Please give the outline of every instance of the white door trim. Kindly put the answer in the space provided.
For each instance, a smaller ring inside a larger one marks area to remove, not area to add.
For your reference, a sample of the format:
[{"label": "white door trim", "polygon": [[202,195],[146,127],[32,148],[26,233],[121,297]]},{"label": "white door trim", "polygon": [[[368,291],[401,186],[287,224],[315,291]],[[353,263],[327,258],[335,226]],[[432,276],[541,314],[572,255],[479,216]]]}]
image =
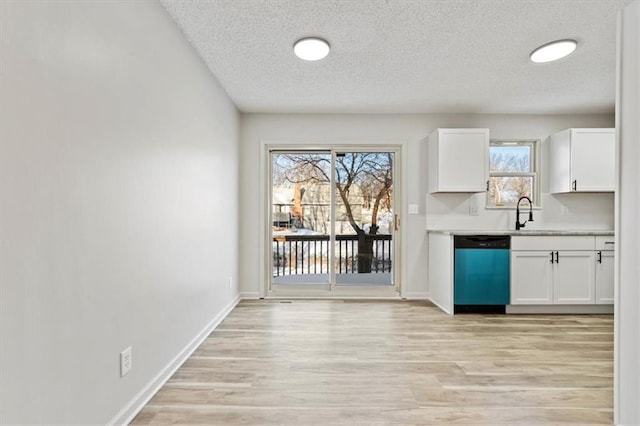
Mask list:
[{"label": "white door trim", "polygon": [[285,293],[269,291],[271,246],[270,235],[270,216],[263,213],[270,207],[271,179],[271,151],[278,150],[340,151],[389,151],[395,153],[395,180],[400,182],[394,186],[394,204],[399,220],[399,231],[395,233],[393,240],[395,261],[393,294],[388,294],[380,288],[366,287],[371,290],[369,297],[363,293],[347,289],[339,291],[327,292],[323,295],[321,291],[317,297],[341,298],[345,297],[378,298],[404,298],[407,285],[402,281],[406,275],[406,263],[403,255],[406,245],[403,236],[402,227],[407,221],[405,208],[403,208],[404,196],[407,192],[407,181],[406,177],[407,161],[405,154],[408,150],[407,141],[398,139],[370,140],[338,140],[278,139],[262,139],[260,143],[260,175],[262,179],[261,190],[259,196],[262,211],[257,213],[261,216],[260,225],[260,236],[259,240],[260,254],[259,266],[261,271],[260,298],[279,297],[289,297]]}]

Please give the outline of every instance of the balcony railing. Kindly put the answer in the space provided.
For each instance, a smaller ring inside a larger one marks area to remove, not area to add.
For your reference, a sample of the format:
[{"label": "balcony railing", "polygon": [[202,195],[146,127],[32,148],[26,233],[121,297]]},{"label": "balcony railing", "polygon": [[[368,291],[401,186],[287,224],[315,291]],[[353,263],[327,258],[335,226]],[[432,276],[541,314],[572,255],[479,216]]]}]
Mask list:
[{"label": "balcony railing", "polygon": [[[330,235],[282,235],[273,238],[273,276],[329,273]],[[358,235],[336,235],[335,260],[336,273],[358,273]],[[392,236],[388,234],[365,235],[373,244],[373,253],[371,265],[371,273],[378,273],[391,272],[392,264]]]}]

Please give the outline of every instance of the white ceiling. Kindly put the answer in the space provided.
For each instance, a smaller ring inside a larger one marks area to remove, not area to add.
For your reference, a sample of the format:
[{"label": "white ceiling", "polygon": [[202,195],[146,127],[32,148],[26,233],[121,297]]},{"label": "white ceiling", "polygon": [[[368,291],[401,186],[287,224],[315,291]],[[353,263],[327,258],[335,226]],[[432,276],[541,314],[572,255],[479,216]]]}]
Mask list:
[{"label": "white ceiling", "polygon": [[[240,110],[245,112],[420,113],[610,113],[614,112],[616,15],[630,0],[218,0],[206,1],[160,0]],[[579,42],[578,50],[570,56],[554,63],[533,64],[527,56],[538,45],[562,38],[573,38]],[[320,36],[329,41],[333,49],[328,57],[318,62],[305,62],[294,56],[292,46],[296,40],[306,36]]]}]

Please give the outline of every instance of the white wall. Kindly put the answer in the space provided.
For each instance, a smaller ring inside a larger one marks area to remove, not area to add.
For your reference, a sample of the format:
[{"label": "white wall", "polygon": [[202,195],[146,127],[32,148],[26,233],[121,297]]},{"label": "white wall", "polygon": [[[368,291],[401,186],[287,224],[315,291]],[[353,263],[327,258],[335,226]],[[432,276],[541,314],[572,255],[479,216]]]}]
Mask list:
[{"label": "white wall", "polygon": [[[240,201],[241,211],[240,250],[243,258],[258,262],[260,254],[259,239],[261,230],[260,225],[265,209],[260,203],[260,186],[268,176],[261,175],[261,141],[267,140],[289,142],[302,141],[312,145],[320,143],[378,143],[404,141],[406,146],[404,178],[407,185],[403,204],[416,203],[420,205],[420,214],[408,216],[404,224],[405,294],[410,297],[426,296],[426,227],[462,229],[510,229],[516,220],[513,211],[482,211],[479,217],[469,217],[467,204],[471,198],[479,198],[484,208],[483,194],[473,196],[451,194],[427,195],[427,148],[424,138],[437,127],[489,127],[492,138],[504,139],[511,138],[541,139],[542,189],[548,188],[544,166],[548,155],[548,137],[551,133],[571,127],[614,127],[613,115],[572,116],[518,115],[449,115],[427,114],[404,115],[381,114],[377,115],[301,114],[244,114],[241,121],[241,160]],[[614,215],[613,194],[570,194],[562,196],[543,194],[543,210],[535,212],[536,227],[550,229],[576,228],[589,229],[613,229]],[[257,296],[264,284],[260,268],[243,268],[240,272],[241,293]]]},{"label": "white wall", "polygon": [[638,172],[640,163],[640,1],[636,0],[621,13],[618,23],[618,60],[617,127],[619,131],[619,168],[620,172],[616,203],[617,207],[616,227],[617,247],[615,333],[615,423],[623,425],[640,425],[640,268],[638,262],[640,258],[640,190]]},{"label": "white wall", "polygon": [[[155,2],[1,2],[1,134],[1,378],[0,424],[103,424],[112,420],[124,420],[134,404],[144,399],[148,386],[194,339],[234,303],[238,289],[229,287],[229,276],[237,283],[238,151],[239,113],[162,7]],[[119,352],[128,346],[133,348],[133,371],[123,379],[119,377]]]}]

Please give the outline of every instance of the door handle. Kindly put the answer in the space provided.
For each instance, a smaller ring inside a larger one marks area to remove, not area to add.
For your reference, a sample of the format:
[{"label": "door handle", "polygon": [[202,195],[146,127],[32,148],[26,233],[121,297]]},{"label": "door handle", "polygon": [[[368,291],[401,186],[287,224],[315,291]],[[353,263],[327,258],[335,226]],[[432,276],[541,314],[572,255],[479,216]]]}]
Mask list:
[{"label": "door handle", "polygon": [[602,251],[598,251],[598,255],[597,253],[598,256],[597,261],[598,263],[602,263]]}]

